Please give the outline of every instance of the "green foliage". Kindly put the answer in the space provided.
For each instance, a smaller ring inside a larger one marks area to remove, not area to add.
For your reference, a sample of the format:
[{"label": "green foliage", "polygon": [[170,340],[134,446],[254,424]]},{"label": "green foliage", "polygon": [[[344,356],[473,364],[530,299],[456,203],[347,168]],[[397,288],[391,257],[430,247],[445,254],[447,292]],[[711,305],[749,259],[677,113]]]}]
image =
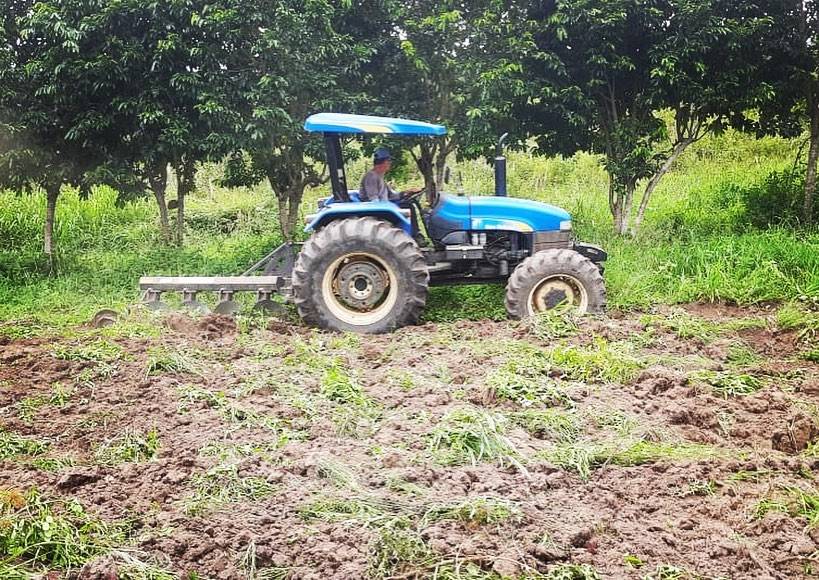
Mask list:
[{"label": "green foliage", "polygon": [[467,407],[449,412],[442,418],[429,435],[429,448],[444,464],[458,464],[497,460],[502,464],[510,464],[522,469],[518,459],[518,453],[505,434],[507,421],[503,416],[494,414],[484,410],[472,407]]},{"label": "green foliage", "polygon": [[104,339],[99,338],[89,343],[81,344],[77,344],[59,343],[51,349],[55,357],[60,359],[74,361],[108,362],[117,360],[122,358],[124,354],[122,347],[115,343]]},{"label": "green foliage", "polygon": [[709,386],[715,393],[720,395],[725,398],[732,396],[740,396],[752,394],[765,386],[764,381],[751,374],[738,374],[731,371],[712,371],[704,370],[692,374],[691,378],[695,381]]},{"label": "green foliage", "polygon": [[622,342],[613,344],[598,336],[591,345],[587,347],[572,345],[558,345],[551,348],[547,354],[549,361],[561,370],[567,378],[580,381],[618,382],[624,383],[634,378],[639,370],[645,366],[646,362],[629,353]]},{"label": "green foliage", "polygon": [[602,580],[600,574],[591,566],[587,564],[570,564],[559,564],[550,568],[545,576],[545,580]]},{"label": "green foliage", "polygon": [[717,201],[721,208],[730,208],[736,213],[735,228],[741,230],[750,227],[763,229],[775,226],[796,227],[804,220],[803,209],[804,174],[791,169],[770,172],[761,182],[744,186],[728,184],[718,193]]},{"label": "green foliage", "polygon": [[520,520],[522,516],[520,510],[516,505],[505,500],[480,497],[478,498],[471,498],[455,504],[449,505],[434,506],[428,510],[424,517],[426,521],[433,522],[441,520],[454,520],[470,524],[478,524],[482,525],[499,523],[509,520]]},{"label": "green foliage", "polygon": [[82,566],[88,559],[105,553],[124,540],[124,531],[121,526],[107,524],[87,513],[79,502],[71,500],[47,499],[33,489],[24,494],[17,490],[0,490],[0,552],[13,561],[17,560],[30,564],[65,570]]},{"label": "green foliage", "polygon": [[203,366],[190,355],[179,350],[172,350],[166,347],[160,346],[149,348],[148,352],[146,368],[146,376],[157,375],[164,373],[201,375]]},{"label": "green foliage", "polygon": [[35,456],[43,454],[49,447],[49,443],[20,435],[14,432],[4,430],[0,427],[0,459],[10,458],[20,456]]},{"label": "green foliage", "polygon": [[196,475],[191,478],[191,484],[194,489],[193,494],[183,501],[186,513],[193,515],[201,514],[229,503],[244,501],[254,501],[271,495],[277,488],[263,477],[253,476],[243,476],[239,474],[237,464],[220,464],[208,470],[204,473]]},{"label": "green foliage", "polygon": [[486,380],[486,385],[494,395],[501,399],[512,401],[524,406],[530,406],[536,403],[555,405],[571,406],[573,403],[559,382],[549,376],[551,369],[551,362],[547,353],[537,348],[526,345],[512,345],[513,354],[496,369],[490,373]]},{"label": "green foliage", "polygon": [[569,443],[576,440],[581,431],[581,422],[576,412],[553,408],[551,409],[528,409],[508,414],[511,422],[524,428],[536,438],[546,439],[562,443]]},{"label": "green foliage", "polygon": [[144,433],[129,429],[125,430],[114,437],[101,443],[95,450],[94,455],[96,462],[104,465],[111,466],[127,462],[138,463],[148,461],[156,457],[160,447],[159,435],[155,427]]}]

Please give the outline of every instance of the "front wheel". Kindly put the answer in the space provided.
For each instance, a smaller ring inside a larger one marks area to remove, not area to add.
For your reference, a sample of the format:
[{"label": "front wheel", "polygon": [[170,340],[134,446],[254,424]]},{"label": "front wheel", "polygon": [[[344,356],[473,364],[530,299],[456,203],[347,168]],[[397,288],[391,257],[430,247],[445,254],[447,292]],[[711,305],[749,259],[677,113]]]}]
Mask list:
[{"label": "front wheel", "polygon": [[602,311],[606,303],[606,294],[604,281],[599,269],[591,260],[572,250],[561,249],[541,251],[527,258],[517,266],[509,279],[506,290],[506,309],[511,318],[522,319],[556,307],[562,304],[571,305],[580,313],[593,313]]},{"label": "front wheel", "polygon": [[365,333],[379,333],[417,322],[426,302],[429,276],[424,258],[415,242],[405,233],[388,222],[369,217],[362,217],[332,222],[314,234],[303,246],[293,270],[293,294],[300,316],[309,324],[327,329]]}]

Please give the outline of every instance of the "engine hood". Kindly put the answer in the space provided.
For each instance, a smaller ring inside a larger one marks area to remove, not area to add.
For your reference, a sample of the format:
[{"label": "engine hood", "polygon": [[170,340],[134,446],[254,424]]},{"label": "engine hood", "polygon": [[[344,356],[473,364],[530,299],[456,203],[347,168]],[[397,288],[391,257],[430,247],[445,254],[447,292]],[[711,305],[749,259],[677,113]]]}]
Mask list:
[{"label": "engine hood", "polygon": [[545,203],[524,199],[507,197],[487,196],[474,196],[468,198],[470,209],[470,230],[504,230],[525,232],[538,231],[556,231],[561,229],[561,222],[567,222],[571,220],[570,214],[561,208]]}]

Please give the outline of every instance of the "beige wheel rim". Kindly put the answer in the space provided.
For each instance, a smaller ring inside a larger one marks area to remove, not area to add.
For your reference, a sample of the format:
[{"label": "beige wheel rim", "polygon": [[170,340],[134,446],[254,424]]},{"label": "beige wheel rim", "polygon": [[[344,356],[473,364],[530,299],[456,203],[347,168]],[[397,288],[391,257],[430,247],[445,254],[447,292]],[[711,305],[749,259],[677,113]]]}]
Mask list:
[{"label": "beige wheel rim", "polygon": [[397,301],[398,289],[396,275],[383,259],[368,253],[351,253],[337,258],[325,272],[322,282],[322,293],[326,304],[331,313],[341,322],[354,326],[368,326],[381,321],[391,312]]},{"label": "beige wheel rim", "polygon": [[546,277],[533,286],[527,300],[527,314],[531,316],[554,308],[561,304],[573,305],[578,312],[585,313],[588,309],[588,294],[584,286],[575,277],[563,274]]}]

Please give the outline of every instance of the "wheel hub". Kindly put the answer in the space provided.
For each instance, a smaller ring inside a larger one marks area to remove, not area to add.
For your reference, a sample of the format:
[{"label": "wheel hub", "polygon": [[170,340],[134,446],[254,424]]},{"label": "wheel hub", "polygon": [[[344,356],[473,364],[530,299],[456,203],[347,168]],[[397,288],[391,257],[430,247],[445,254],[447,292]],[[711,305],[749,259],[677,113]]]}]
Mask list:
[{"label": "wheel hub", "polygon": [[357,311],[368,311],[377,305],[384,299],[388,285],[388,279],[386,273],[374,263],[366,259],[345,262],[338,270],[335,282],[338,299],[344,306]]},{"label": "wheel hub", "polygon": [[580,293],[571,280],[560,278],[552,278],[544,281],[534,291],[532,297],[532,308],[534,312],[540,312],[554,308],[561,304],[576,305],[580,302]]}]

